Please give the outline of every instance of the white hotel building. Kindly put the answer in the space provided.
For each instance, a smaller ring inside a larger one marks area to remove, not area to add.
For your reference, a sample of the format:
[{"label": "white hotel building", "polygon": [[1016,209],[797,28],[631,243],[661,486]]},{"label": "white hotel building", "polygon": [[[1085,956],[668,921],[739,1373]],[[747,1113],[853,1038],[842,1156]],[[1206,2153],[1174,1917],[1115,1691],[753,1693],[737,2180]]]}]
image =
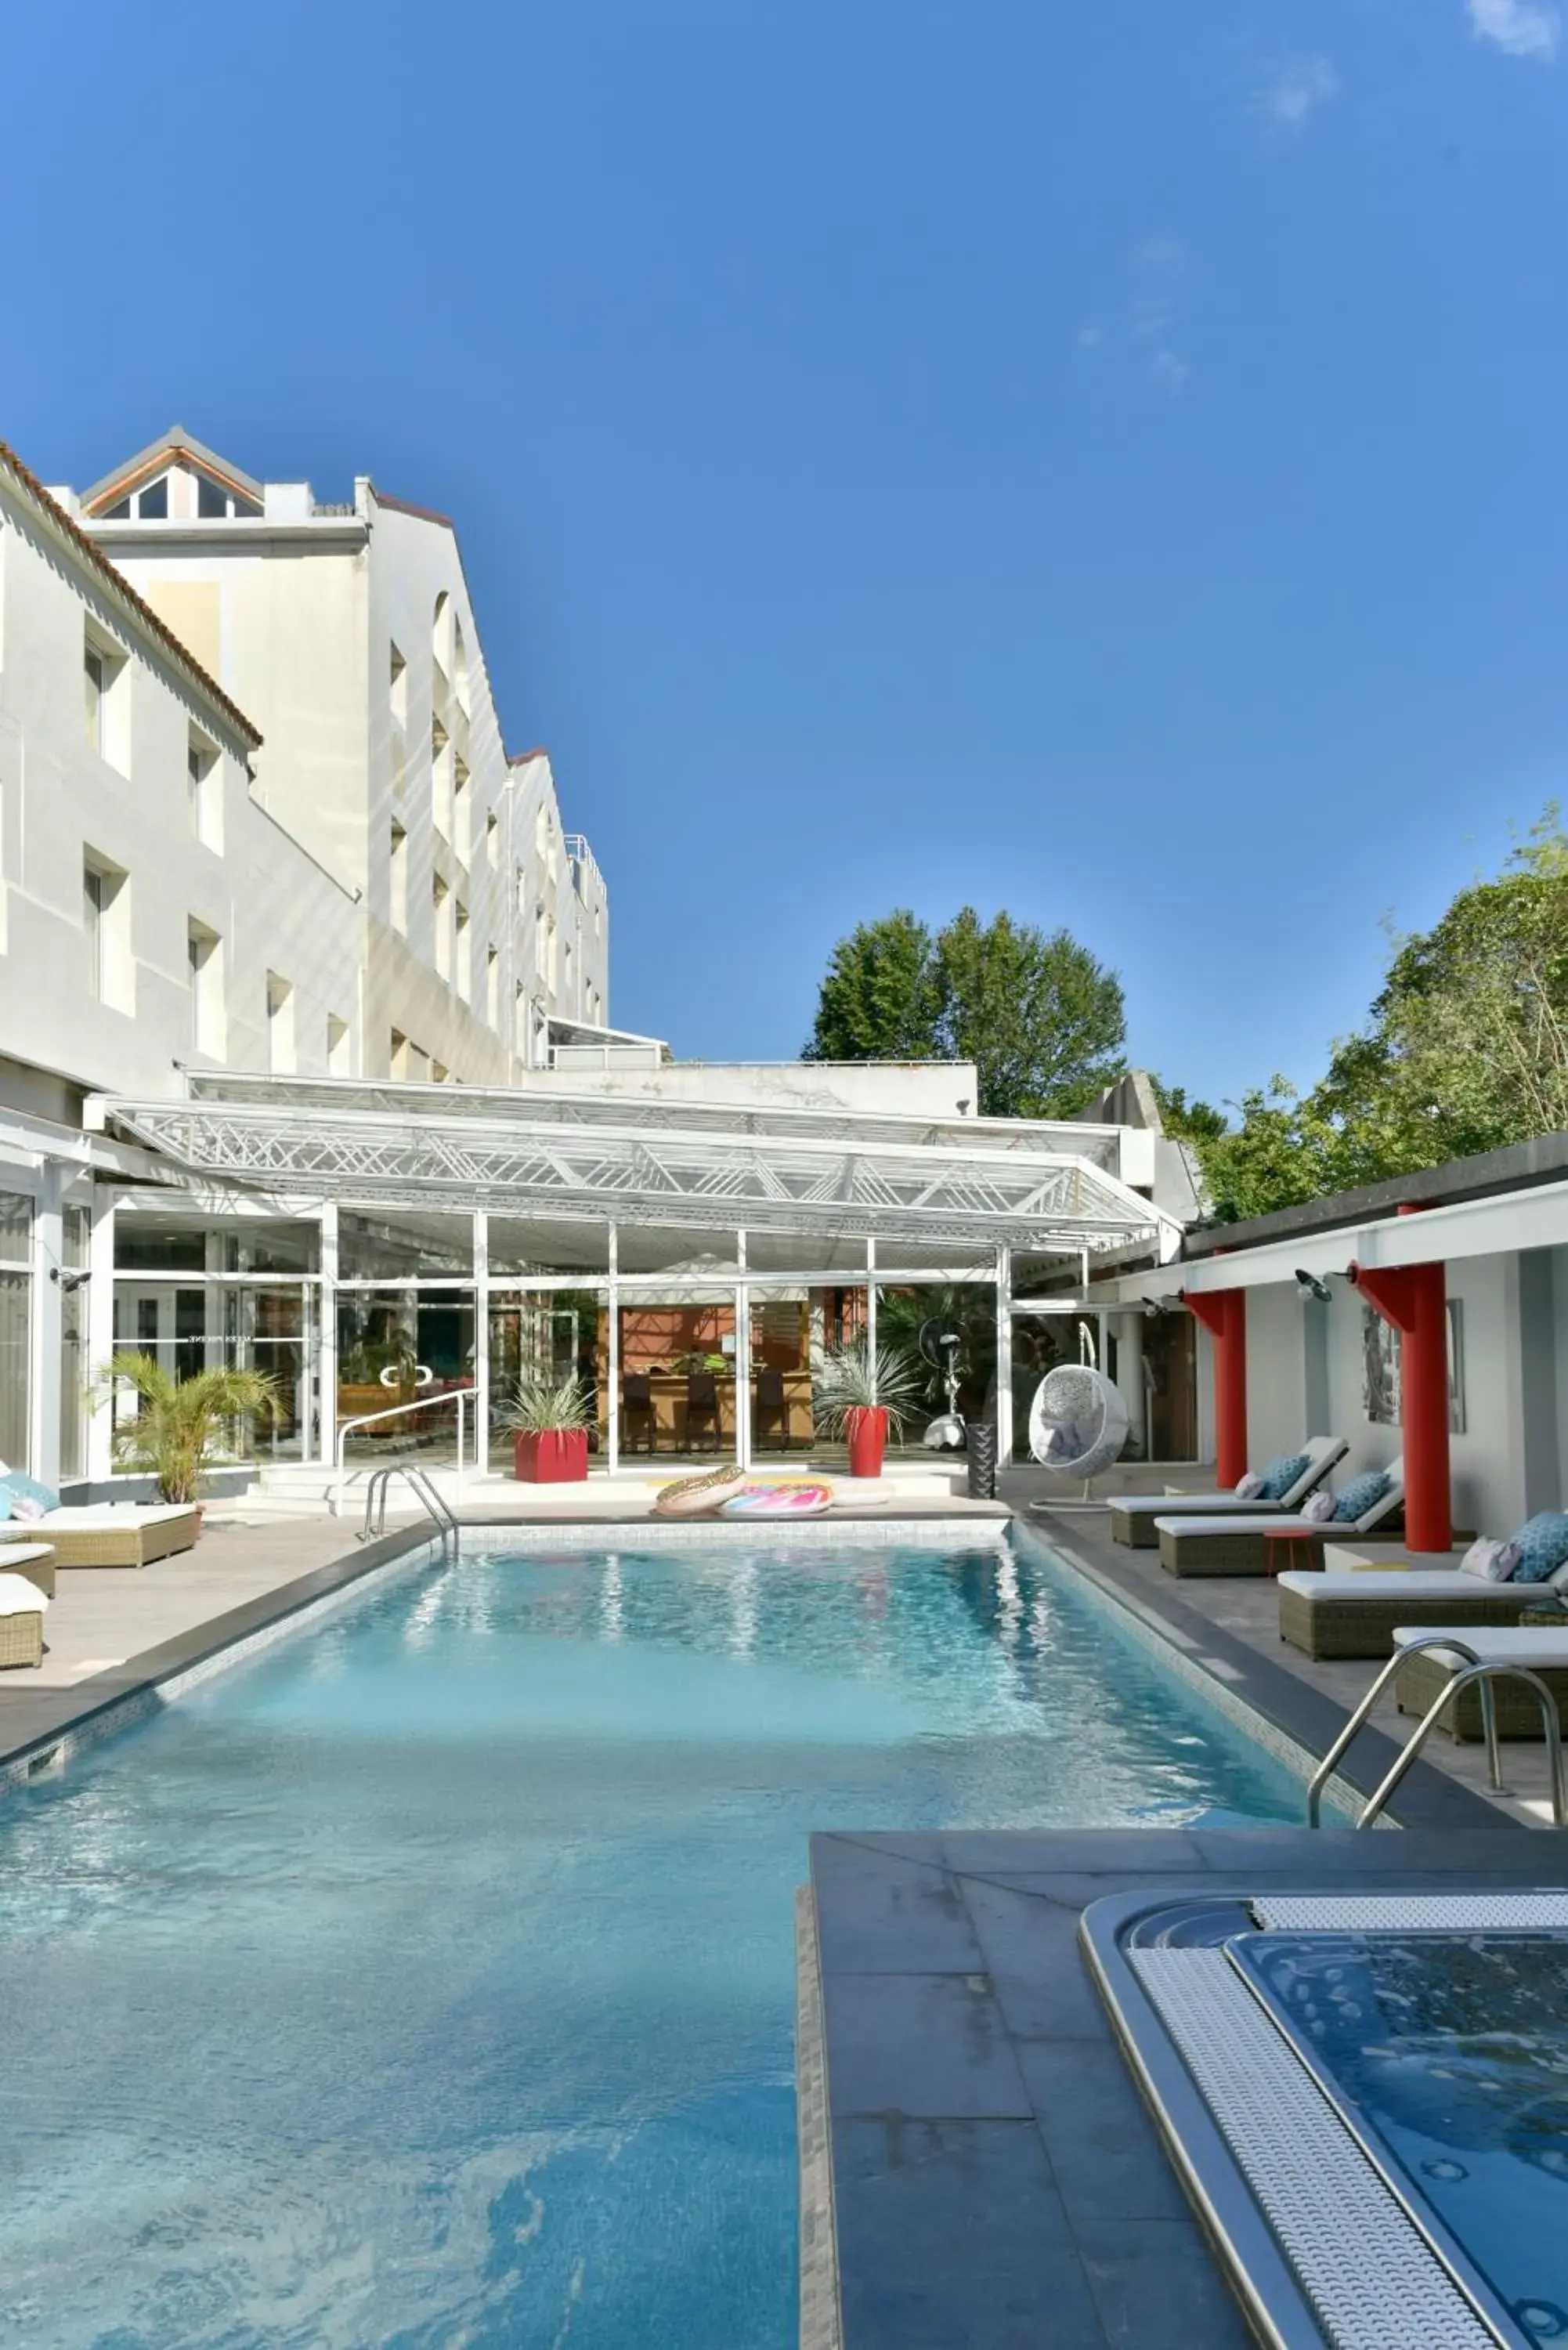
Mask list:
[{"label": "white hotel building", "polygon": [[88,1401],[116,1345],[153,1352],[171,1370],[234,1360],[275,1375],[284,1417],[254,1440],[270,1461],[326,1466],[369,1409],[391,1411],[394,1441],[463,1413],[472,1457],[486,1459],[494,1400],[524,1368],[586,1378],[597,1393],[599,1464],[616,1470],[624,1448],[807,1446],[819,1352],[958,1287],[982,1332],[1003,1461],[1032,1367],[1092,1348],[1119,1380],[1146,1448],[1191,1451],[1147,1374],[1164,1350],[1167,1396],[1189,1392],[1189,1326],[1089,1304],[1090,1281],[1175,1255],[1188,1195],[1175,1149],[1115,1107],[1098,1125],[978,1119],[972,1067],[674,1065],[658,1041],[609,1028],[607,901],[587,842],[563,829],[548,759],[506,756],[452,525],[358,481],[351,503],[323,506],[305,484],[261,483],[177,429],[82,492],[46,489],[0,449],[0,1456],[49,1479],[100,1482],[111,1473],[112,1413]]}]

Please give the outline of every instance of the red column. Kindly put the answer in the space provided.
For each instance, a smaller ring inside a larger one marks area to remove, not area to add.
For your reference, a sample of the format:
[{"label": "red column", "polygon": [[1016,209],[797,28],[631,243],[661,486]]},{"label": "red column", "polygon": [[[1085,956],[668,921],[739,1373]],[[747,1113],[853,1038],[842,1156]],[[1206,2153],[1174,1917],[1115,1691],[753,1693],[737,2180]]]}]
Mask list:
[{"label": "red column", "polygon": [[1248,1439],[1245,1289],[1185,1294],[1185,1304],[1213,1336],[1217,1483],[1222,1488],[1235,1486],[1248,1470]]},{"label": "red column", "polygon": [[1351,1266],[1351,1277],[1376,1311],[1400,1333],[1407,1547],[1415,1552],[1448,1552],[1452,1544],[1445,1266],[1439,1263],[1376,1270]]}]

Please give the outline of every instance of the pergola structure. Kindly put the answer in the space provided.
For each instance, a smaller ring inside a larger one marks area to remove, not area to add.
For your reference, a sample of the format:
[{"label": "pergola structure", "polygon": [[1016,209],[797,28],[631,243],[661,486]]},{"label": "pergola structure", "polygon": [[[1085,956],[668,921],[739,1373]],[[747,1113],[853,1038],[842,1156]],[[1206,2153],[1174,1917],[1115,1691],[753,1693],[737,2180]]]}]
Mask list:
[{"label": "pergola structure", "polygon": [[[1010,1359],[1015,1267],[1024,1289],[1086,1290],[1091,1270],[1168,1261],[1179,1246],[1179,1228],[1114,1172],[1115,1131],[1033,1122],[856,1115],[838,1108],[737,1107],[641,1095],[515,1091],[277,1078],[192,1078],[183,1101],[95,1097],[90,1120],[145,1146],[192,1182],[357,1211],[436,1211],[473,1215],[476,1279],[484,1280],[486,1219],[538,1226],[537,1285],[600,1279],[613,1312],[621,1293],[672,1288],[671,1275],[735,1294],[738,1378],[748,1373],[751,1299],[784,1280],[865,1285],[872,1334],[877,1282],[993,1281],[997,1290],[999,1452],[1011,1456]],[[646,1245],[660,1231],[677,1242],[674,1253]]]}]

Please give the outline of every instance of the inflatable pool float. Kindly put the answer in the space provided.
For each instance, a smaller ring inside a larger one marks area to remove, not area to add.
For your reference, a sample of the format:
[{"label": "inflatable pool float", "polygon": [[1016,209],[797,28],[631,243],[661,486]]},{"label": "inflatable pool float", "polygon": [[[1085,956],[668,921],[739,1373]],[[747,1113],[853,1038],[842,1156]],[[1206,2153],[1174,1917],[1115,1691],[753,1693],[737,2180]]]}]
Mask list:
[{"label": "inflatable pool float", "polygon": [[677,1481],[660,1488],[652,1506],[654,1515],[680,1518],[713,1513],[722,1504],[743,1494],[749,1482],[738,1464],[729,1463],[704,1474]]},{"label": "inflatable pool float", "polygon": [[835,1492],[831,1483],[806,1480],[774,1481],[748,1480],[743,1491],[722,1503],[719,1513],[729,1519],[763,1520],[789,1520],[821,1516],[834,1505]]}]

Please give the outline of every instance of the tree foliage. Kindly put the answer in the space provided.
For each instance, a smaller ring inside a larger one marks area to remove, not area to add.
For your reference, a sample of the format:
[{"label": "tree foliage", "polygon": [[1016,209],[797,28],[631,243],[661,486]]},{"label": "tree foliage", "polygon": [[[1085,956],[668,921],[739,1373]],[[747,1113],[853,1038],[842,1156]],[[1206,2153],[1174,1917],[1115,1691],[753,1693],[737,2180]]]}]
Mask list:
[{"label": "tree foliage", "polygon": [[815,1060],[952,1058],[974,1061],[978,1070],[980,1115],[1064,1117],[1078,1109],[1124,1068],[1125,1006],[1119,980],[1064,929],[1048,935],[1002,912],[987,925],[967,906],[936,934],[906,909],[859,927],[834,948],[805,1056]]},{"label": "tree foliage", "polygon": [[1362,1030],[1336,1043],[1323,1080],[1303,1097],[1280,1077],[1241,1097],[1239,1123],[1218,1133],[1192,1132],[1217,1213],[1228,1220],[1244,1218],[1568,1128],[1568,843],[1552,807],[1509,858],[1502,875],[1462,889],[1431,931],[1395,939],[1386,981]]}]

